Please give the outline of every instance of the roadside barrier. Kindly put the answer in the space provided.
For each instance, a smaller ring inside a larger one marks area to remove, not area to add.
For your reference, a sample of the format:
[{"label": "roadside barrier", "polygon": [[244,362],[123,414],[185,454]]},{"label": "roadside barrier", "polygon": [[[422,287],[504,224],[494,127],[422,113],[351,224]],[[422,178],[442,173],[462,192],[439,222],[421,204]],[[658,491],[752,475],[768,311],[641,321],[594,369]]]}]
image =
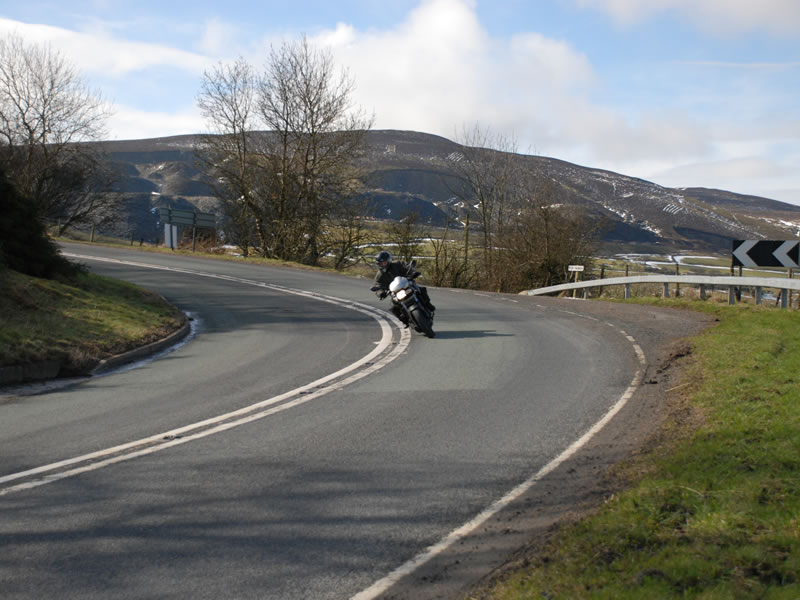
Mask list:
[{"label": "roadside barrier", "polygon": [[585,299],[590,289],[614,286],[625,286],[624,298],[631,298],[631,286],[638,284],[663,284],[663,296],[669,297],[669,284],[699,286],[701,299],[705,299],[708,291],[716,287],[728,287],[729,304],[734,304],[741,296],[741,289],[751,288],[755,290],[755,304],[761,304],[763,297],[763,290],[767,288],[780,290],[780,303],[782,308],[788,308],[791,291],[800,291],[800,280],[762,277],[706,276],[684,275],[643,275],[611,278],[568,283],[524,291],[520,294],[534,296],[581,290]]}]

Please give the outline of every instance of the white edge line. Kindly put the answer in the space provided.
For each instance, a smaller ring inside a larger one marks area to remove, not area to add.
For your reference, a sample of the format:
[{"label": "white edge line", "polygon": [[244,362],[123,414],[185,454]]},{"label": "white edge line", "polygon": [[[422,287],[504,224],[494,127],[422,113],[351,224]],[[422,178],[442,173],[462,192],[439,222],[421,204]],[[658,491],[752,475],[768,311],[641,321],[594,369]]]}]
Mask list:
[{"label": "white edge line", "polygon": [[[391,343],[392,337],[390,321],[387,314],[367,305],[301,290],[296,290],[255,281],[194,271],[100,257],[66,254],[71,257],[145,267],[229,280],[268,288],[344,306],[370,316],[378,321],[383,336],[374,349],[364,357],[339,370],[298,388],[228,413],[121,445],[0,477],[0,484],[115,454],[138,447],[162,441],[166,438],[180,436],[176,439],[121,456],[110,458],[81,467],[22,484],[0,489],[0,496],[15,491],[27,489],[157,451],[259,419],[289,407],[298,405],[338,389],[371,373],[392,361],[402,353],[410,342],[410,332],[401,329],[401,338],[395,349],[380,361],[348,378],[330,386],[322,387],[327,383],[359,368],[381,355]],[[185,437],[184,433],[244,415],[304,393],[318,387],[315,392],[271,410],[265,411]]]},{"label": "white edge line", "polygon": [[619,330],[632,344],[639,362],[639,367],[627,389],[613,406],[585,433],[554,459],[525,481],[514,488],[484,510],[471,520],[451,532],[441,540],[434,544],[367,588],[351,597],[350,600],[373,600],[386,591],[401,579],[446,550],[455,543],[467,536],[528,491],[538,482],[579,451],[595,435],[625,406],[641,383],[646,365],[644,352],[635,340],[623,331]]}]

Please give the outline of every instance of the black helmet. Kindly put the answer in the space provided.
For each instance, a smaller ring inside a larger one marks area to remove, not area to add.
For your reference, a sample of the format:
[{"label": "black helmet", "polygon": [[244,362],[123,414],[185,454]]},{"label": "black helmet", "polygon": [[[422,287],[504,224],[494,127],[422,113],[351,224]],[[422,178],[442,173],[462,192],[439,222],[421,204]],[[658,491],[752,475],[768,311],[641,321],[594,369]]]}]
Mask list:
[{"label": "black helmet", "polygon": [[377,254],[376,258],[376,262],[379,266],[382,269],[386,268],[392,259],[391,254],[387,251],[383,250]]}]

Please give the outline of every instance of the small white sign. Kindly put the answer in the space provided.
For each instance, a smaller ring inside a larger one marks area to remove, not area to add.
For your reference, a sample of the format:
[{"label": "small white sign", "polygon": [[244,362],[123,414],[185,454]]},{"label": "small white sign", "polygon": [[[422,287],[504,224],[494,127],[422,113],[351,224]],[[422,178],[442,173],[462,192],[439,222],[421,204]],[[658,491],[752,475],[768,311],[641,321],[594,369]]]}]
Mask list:
[{"label": "small white sign", "polygon": [[584,265],[569,265],[567,269],[571,272],[583,272],[584,270]]},{"label": "small white sign", "polygon": [[166,247],[174,250],[178,244],[178,229],[176,225],[171,225],[165,222],[164,226],[165,240],[165,245]]}]

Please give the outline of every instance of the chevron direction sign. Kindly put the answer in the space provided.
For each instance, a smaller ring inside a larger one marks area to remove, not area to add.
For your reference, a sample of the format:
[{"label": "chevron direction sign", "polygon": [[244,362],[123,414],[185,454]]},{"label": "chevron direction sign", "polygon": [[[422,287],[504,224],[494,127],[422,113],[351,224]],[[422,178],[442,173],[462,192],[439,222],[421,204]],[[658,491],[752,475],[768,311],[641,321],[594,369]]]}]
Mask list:
[{"label": "chevron direction sign", "polygon": [[733,265],[748,267],[773,267],[800,268],[800,240],[733,240]]}]

